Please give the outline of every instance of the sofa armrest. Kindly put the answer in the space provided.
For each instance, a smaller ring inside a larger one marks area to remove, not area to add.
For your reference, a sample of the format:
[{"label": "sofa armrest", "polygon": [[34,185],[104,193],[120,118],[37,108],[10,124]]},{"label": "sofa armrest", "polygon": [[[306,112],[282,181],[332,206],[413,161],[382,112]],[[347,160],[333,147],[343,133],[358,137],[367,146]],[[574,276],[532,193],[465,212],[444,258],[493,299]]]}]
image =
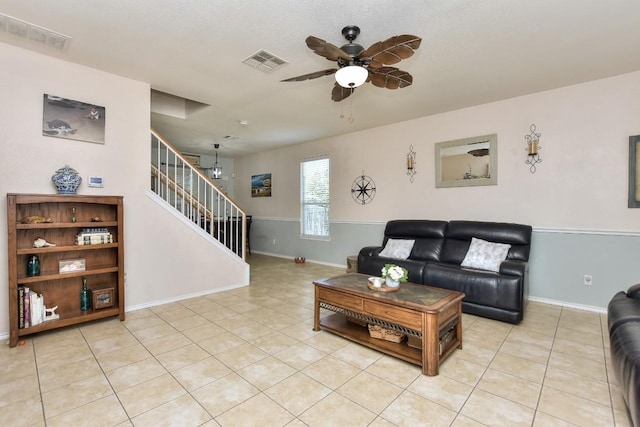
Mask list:
[{"label": "sofa armrest", "polygon": [[640,299],[640,284],[635,284],[628,289],[626,293],[627,297],[635,299]]},{"label": "sofa armrest", "polygon": [[527,267],[527,262],[518,260],[506,260],[501,263],[499,271],[500,274],[504,274],[522,277],[524,277],[526,273]]},{"label": "sofa armrest", "polygon": [[610,333],[619,325],[631,321],[640,322],[640,299],[628,298],[624,291],[620,291],[613,296],[607,307],[607,318],[609,331]]},{"label": "sofa armrest", "polygon": [[369,257],[373,256],[377,256],[381,252],[383,248],[380,246],[367,246],[369,247],[364,247],[360,250],[359,255],[360,256],[367,256]]}]

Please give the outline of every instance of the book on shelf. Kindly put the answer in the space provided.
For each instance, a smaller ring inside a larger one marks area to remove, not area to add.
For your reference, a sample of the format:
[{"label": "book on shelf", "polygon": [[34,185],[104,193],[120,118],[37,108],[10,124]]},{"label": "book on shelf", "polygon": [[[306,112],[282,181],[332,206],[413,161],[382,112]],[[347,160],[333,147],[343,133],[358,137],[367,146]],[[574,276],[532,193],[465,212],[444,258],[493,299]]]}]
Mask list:
[{"label": "book on shelf", "polygon": [[18,321],[19,329],[22,329],[37,325],[47,320],[46,309],[44,302],[44,296],[35,292],[24,286],[20,286],[18,289]]},{"label": "book on shelf", "polygon": [[30,291],[28,287],[24,287],[24,328],[26,328],[30,327]]},{"label": "book on shelf", "polygon": [[35,292],[30,292],[30,306],[31,326],[34,326],[43,322],[44,322],[44,313],[45,315],[44,306],[44,296]]},{"label": "book on shelf", "polygon": [[20,329],[24,328],[24,319],[25,321],[24,312],[24,296],[25,290],[23,286],[18,287],[18,325]]},{"label": "book on shelf", "polygon": [[88,236],[78,235],[76,237],[76,245],[87,245],[98,244],[113,243],[113,238],[111,234],[105,235],[92,235]]},{"label": "book on shelf", "polygon": [[103,232],[105,233],[80,233],[76,235],[77,237],[90,238],[98,237],[111,236],[111,233],[107,232]]},{"label": "book on shelf", "polygon": [[80,234],[85,235],[95,235],[110,234],[108,230],[108,228],[83,228]]},{"label": "book on shelf", "polygon": [[46,309],[44,302],[44,296],[29,289],[28,287],[20,286],[18,289],[18,320],[19,328],[22,329],[37,325],[47,320]]}]

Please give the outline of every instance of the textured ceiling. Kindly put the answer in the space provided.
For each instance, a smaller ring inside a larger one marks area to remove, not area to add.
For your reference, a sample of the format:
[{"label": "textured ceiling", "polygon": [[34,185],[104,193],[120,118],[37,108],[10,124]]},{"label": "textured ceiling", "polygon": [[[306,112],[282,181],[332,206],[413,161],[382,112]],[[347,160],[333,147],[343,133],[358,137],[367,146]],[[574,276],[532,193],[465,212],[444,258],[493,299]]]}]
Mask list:
[{"label": "textured ceiling", "polygon": [[[640,70],[640,2],[636,0],[366,0],[306,2],[298,0],[173,0],[115,0],[104,2],[81,0],[0,0],[0,12],[72,37],[68,50],[59,52],[0,31],[0,41],[151,84],[153,89],[210,105],[182,119],[152,113],[151,125],[184,152],[211,154],[213,143],[221,143],[220,155],[232,157],[267,150],[278,146],[303,142],[601,78]],[[358,25],[362,32],[356,41],[365,47],[396,34],[414,34],[424,39],[416,55],[396,65],[414,76],[413,86],[393,91],[366,84],[343,102],[335,104],[330,98],[333,75],[303,82],[281,83],[282,79],[333,67],[333,63],[311,52],[303,41],[310,34],[339,46],[346,42],[340,31],[346,25]],[[240,62],[262,48],[286,60],[289,64],[268,75]],[[248,120],[248,126],[240,126],[240,120]],[[346,119],[353,113],[353,124]]]}]

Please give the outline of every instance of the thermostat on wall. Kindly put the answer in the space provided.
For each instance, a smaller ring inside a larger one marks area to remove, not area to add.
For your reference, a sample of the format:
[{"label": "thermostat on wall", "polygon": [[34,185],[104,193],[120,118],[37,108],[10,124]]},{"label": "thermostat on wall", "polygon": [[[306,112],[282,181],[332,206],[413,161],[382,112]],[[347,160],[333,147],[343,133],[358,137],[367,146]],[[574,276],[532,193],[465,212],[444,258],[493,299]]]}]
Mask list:
[{"label": "thermostat on wall", "polygon": [[100,176],[89,176],[88,183],[88,187],[96,187],[103,188],[103,178]]}]

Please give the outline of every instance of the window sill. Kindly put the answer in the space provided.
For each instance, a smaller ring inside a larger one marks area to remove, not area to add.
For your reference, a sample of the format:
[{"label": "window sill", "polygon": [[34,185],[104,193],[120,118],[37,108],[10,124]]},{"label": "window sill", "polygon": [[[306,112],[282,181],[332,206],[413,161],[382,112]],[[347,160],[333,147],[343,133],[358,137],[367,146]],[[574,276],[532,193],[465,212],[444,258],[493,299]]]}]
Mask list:
[{"label": "window sill", "polygon": [[300,235],[300,238],[303,240],[325,241],[331,241],[331,240],[330,236],[318,236],[304,235]]}]

